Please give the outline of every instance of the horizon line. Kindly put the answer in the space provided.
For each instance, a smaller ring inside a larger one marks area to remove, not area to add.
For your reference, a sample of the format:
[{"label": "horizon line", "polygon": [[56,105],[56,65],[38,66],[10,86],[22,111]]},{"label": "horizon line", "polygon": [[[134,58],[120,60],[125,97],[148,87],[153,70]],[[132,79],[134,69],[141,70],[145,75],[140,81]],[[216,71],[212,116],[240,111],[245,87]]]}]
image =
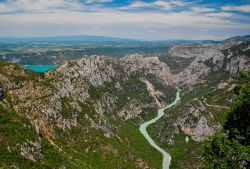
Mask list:
[{"label": "horizon line", "polygon": [[246,35],[241,35],[231,36],[226,38],[218,39],[184,39],[186,38],[180,39],[135,39],[122,37],[114,36],[96,35],[61,35],[49,36],[45,35],[39,36],[3,36],[1,37],[0,35],[0,40],[9,39],[24,39],[22,40],[29,39],[35,39],[52,38],[73,38],[71,37],[78,38],[84,37],[95,38],[110,38],[118,40],[120,39],[121,40],[133,41],[150,42],[170,41],[221,41],[226,40],[232,38],[239,37],[243,37],[250,36],[249,34],[244,34]]}]

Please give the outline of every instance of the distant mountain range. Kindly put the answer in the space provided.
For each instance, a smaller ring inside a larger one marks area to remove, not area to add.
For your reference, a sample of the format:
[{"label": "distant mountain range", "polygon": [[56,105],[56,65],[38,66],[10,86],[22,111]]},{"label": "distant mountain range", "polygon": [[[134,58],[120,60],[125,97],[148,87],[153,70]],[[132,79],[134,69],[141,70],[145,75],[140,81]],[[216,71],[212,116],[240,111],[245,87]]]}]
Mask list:
[{"label": "distant mountain range", "polygon": [[225,42],[230,41],[250,41],[250,35],[247,35],[243,36],[237,36],[229,38],[224,40]]},{"label": "distant mountain range", "polygon": [[148,44],[155,43],[173,44],[186,43],[210,43],[214,44],[221,43],[226,41],[235,40],[250,40],[250,35],[233,37],[223,40],[219,41],[215,40],[197,40],[177,39],[168,40],[150,41],[151,40],[146,41],[133,39],[123,38],[112,37],[98,36],[89,36],[82,35],[78,36],[65,36],[45,37],[37,37],[17,38],[8,37],[4,38],[0,38],[0,43],[12,43],[16,44],[29,43],[59,43],[57,42],[64,43],[92,43],[96,44],[101,43],[108,43],[112,44],[113,43],[129,44],[133,44],[150,43]]},{"label": "distant mountain range", "polygon": [[233,43],[239,41],[249,41],[249,35],[245,36],[239,36],[230,38],[222,41],[206,40],[176,40],[154,41],[142,41],[129,39],[115,38],[111,37],[93,36],[69,36],[47,37],[19,38],[4,38],[0,39],[0,60],[11,63],[14,63],[20,65],[60,65],[66,61],[74,59],[78,59],[85,55],[89,56],[94,55],[102,55],[114,57],[122,57],[131,54],[140,54],[146,56],[155,56],[166,55],[171,47],[175,45],[185,45],[189,44],[194,46],[207,45],[216,45],[231,42]]}]

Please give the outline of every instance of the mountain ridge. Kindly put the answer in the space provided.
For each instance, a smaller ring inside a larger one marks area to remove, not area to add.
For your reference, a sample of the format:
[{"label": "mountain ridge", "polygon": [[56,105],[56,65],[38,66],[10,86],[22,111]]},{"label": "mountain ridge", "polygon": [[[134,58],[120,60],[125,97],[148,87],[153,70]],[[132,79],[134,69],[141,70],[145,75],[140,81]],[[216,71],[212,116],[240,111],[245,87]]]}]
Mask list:
[{"label": "mountain ridge", "polygon": [[57,41],[70,43],[73,42],[85,42],[83,41],[90,42],[96,42],[100,41],[107,42],[115,42],[124,41],[129,43],[134,42],[148,42],[148,43],[152,42],[173,43],[171,44],[186,43],[214,43],[214,44],[226,42],[232,40],[241,40],[245,41],[250,39],[250,35],[239,36],[235,36],[228,38],[220,40],[205,39],[201,40],[178,39],[158,40],[143,40],[133,39],[118,37],[100,36],[80,35],[76,35],[72,36],[58,36],[38,37],[4,37],[0,38],[0,42],[5,42],[3,41],[9,42],[7,41],[14,42],[26,42],[24,41],[30,42],[34,41],[35,42],[59,42]]}]

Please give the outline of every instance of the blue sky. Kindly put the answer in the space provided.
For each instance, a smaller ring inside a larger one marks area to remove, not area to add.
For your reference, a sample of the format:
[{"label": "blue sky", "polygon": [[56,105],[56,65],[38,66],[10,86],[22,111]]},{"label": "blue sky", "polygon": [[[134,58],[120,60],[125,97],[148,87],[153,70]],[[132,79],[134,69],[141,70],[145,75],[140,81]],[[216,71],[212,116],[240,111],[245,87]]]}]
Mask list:
[{"label": "blue sky", "polygon": [[250,34],[250,0],[198,0],[194,1],[188,0],[0,0],[0,37],[22,37],[45,36],[76,35],[90,35],[119,37],[147,40],[186,39],[222,39],[234,36]]}]

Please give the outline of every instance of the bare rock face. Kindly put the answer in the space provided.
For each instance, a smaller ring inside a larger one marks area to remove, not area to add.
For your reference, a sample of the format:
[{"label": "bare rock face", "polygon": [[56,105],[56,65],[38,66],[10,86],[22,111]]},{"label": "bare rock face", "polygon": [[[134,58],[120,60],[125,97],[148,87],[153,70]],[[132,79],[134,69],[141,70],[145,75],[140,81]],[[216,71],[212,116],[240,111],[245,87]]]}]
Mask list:
[{"label": "bare rock face", "polygon": [[228,73],[233,76],[237,76],[240,71],[250,71],[250,58],[249,56],[250,46],[249,42],[236,41],[232,41],[219,45],[209,45],[211,46],[203,45],[198,46],[190,45],[182,46],[178,45],[171,48],[169,53],[172,57],[195,58],[193,62],[183,71],[173,76],[174,81],[177,85],[184,86],[188,86],[190,87],[196,84],[203,83],[205,78],[209,76],[210,73],[224,71]]},{"label": "bare rock face", "polygon": [[139,116],[139,115],[142,111],[142,109],[140,109],[144,106],[139,104],[141,103],[135,100],[131,100],[122,110],[118,112],[118,116],[123,119],[126,120],[134,118]]},{"label": "bare rock face", "polygon": [[172,56],[187,58],[193,58],[200,57],[198,58],[205,57],[211,57],[208,55],[210,55],[215,52],[213,50],[216,48],[212,45],[208,46],[188,45],[176,45],[172,47],[169,52]]},{"label": "bare rock face", "polygon": [[186,86],[184,85],[191,86],[192,86],[199,83],[202,83],[204,78],[211,72],[210,68],[203,63],[199,58],[196,58],[190,65],[189,67],[188,67],[182,72],[174,76],[174,81],[177,85],[182,86]]},{"label": "bare rock face", "polygon": [[105,111],[108,111],[112,110],[113,107],[115,107],[116,99],[117,101],[117,96],[114,96],[110,94],[107,93],[103,95],[100,100],[96,101],[94,104],[94,105],[96,112],[102,114],[107,113],[109,113]]},{"label": "bare rock face", "polygon": [[[173,75],[173,83],[185,90],[182,92],[191,91],[196,94],[196,88],[193,86],[204,86],[213,85],[210,90],[224,90],[228,87],[227,91],[231,91],[231,85],[232,78],[237,77],[241,71],[250,71],[250,58],[249,54],[250,50],[250,43],[242,41],[230,41],[223,44],[217,45],[211,45],[207,46],[201,45],[193,46],[195,45],[179,45],[172,47],[169,53],[171,57],[194,58],[194,60],[181,72]],[[192,101],[188,101],[188,103],[181,103],[181,109],[176,109],[177,113],[173,114],[166,114],[166,122],[158,125],[158,127],[166,125],[169,129],[167,134],[162,133],[157,135],[158,139],[169,144],[174,144],[175,139],[174,136],[180,132],[180,130],[191,137],[194,141],[203,141],[207,136],[212,134],[219,130],[221,126],[214,118],[212,113],[217,110],[211,110],[212,107],[217,109],[220,108],[224,109],[228,107],[217,105],[208,105],[205,101],[204,103],[196,97],[196,100]],[[220,77],[215,78],[211,78],[212,75],[220,75]]]},{"label": "bare rock face", "polygon": [[239,72],[244,71],[249,71],[250,69],[250,58],[246,56],[238,56],[234,58],[232,58],[232,59],[226,66],[226,71],[231,72],[229,73],[236,76]]},{"label": "bare rock face", "polygon": [[[158,78],[160,82],[167,86],[171,83],[172,76],[167,65],[159,61],[158,57],[145,58],[140,55],[133,55],[120,59],[115,59],[103,56],[96,56],[86,57],[66,63],[52,71],[47,72],[44,79],[38,78],[38,84],[31,80],[27,80],[21,83],[17,86],[9,91],[11,98],[13,98],[14,107],[17,112],[23,114],[31,120],[41,131],[45,135],[49,137],[55,137],[53,133],[54,127],[57,127],[64,130],[79,126],[78,121],[79,116],[83,113],[88,113],[82,107],[81,103],[87,102],[89,107],[93,106],[93,110],[101,120],[97,121],[97,117],[91,121],[91,126],[99,130],[105,129],[105,135],[112,136],[111,125],[103,114],[107,113],[112,114],[117,106],[117,95],[108,92],[108,90],[116,90],[121,92],[124,90],[123,85],[129,78],[133,74],[137,72],[141,72],[140,76],[144,76],[146,74],[152,74]],[[120,118],[126,120],[140,116],[143,107],[155,106],[155,101],[153,98],[151,103],[146,104],[138,100],[132,100],[128,102],[115,113]],[[101,87],[106,87],[103,93],[98,93]],[[93,99],[93,92],[97,92],[97,97]],[[20,72],[22,76],[26,76],[24,72]],[[8,80],[7,76],[1,74],[4,78]],[[141,81],[141,77],[137,76],[138,81]],[[106,86],[107,83],[116,85]],[[92,87],[97,91],[90,91]],[[145,92],[149,92],[147,90],[145,84]],[[105,123],[100,123],[102,120]]]},{"label": "bare rock face", "polygon": [[148,73],[156,75],[158,78],[158,79],[162,80],[164,84],[166,84],[171,85],[173,80],[172,77],[172,75],[167,64],[160,61],[158,57],[148,57],[144,58],[143,56],[138,54],[133,54],[135,55],[129,55],[121,59],[121,65],[123,65],[126,72],[131,73],[137,70],[144,69],[146,69]]},{"label": "bare rock face", "polygon": [[[162,86],[169,87],[172,77],[167,64],[160,62],[158,57],[146,58],[139,56],[130,56],[120,59],[116,59],[103,56],[98,56],[84,57],[78,60],[71,61],[64,64],[59,67],[48,72],[43,75],[36,74],[16,66],[8,65],[0,67],[0,83],[5,85],[3,89],[7,88],[8,99],[12,102],[0,102],[1,106],[6,107],[13,105],[13,110],[19,115],[28,119],[34,128],[35,125],[37,134],[43,139],[47,139],[48,143],[58,150],[63,151],[57,139],[60,138],[59,133],[67,134],[74,130],[79,130],[83,133],[77,133],[76,136],[68,138],[68,142],[77,142],[79,135],[83,135],[87,140],[95,140],[95,149],[84,148],[86,153],[95,153],[97,149],[103,146],[99,141],[100,138],[108,143],[114,141],[130,143],[130,141],[124,133],[120,133],[122,128],[119,123],[126,123],[127,120],[140,118],[144,108],[153,108],[156,104],[154,97],[159,97],[160,93],[154,85],[158,83]],[[27,143],[19,145],[19,154],[28,160],[36,162],[41,159],[40,154],[41,142],[36,143]],[[139,168],[152,168],[145,159],[142,159],[135,164]],[[148,90],[144,79],[148,75],[157,79],[151,83],[152,79],[147,81],[152,91]],[[111,153],[122,154],[114,147],[105,147],[104,150],[111,149]],[[140,157],[132,152],[131,152],[131,161],[135,161]]]},{"label": "bare rock face", "polygon": [[[180,126],[178,127],[185,133],[190,136],[193,140],[198,141],[202,141],[209,135],[211,135],[215,133],[220,127],[220,125],[213,120],[213,116],[207,109],[204,104],[200,101],[194,101],[191,105],[191,102],[183,107],[185,110],[186,114],[183,114],[181,118],[180,116],[176,122],[176,126]],[[205,117],[204,114],[208,114]]]},{"label": "bare rock face", "polygon": [[[221,69],[223,65],[223,61],[224,57],[223,53],[215,46],[174,46],[170,51],[169,53],[174,57],[193,58],[195,58],[193,62],[183,71],[178,74],[174,75],[175,84],[176,83],[182,86],[182,85],[186,85],[191,86],[203,82],[204,78],[208,76],[212,71],[216,71]],[[217,65],[212,68],[205,64],[205,62],[211,60],[212,64]]]},{"label": "bare rock face", "polygon": [[[119,78],[126,81],[129,76],[135,72],[139,71],[143,71],[148,74],[152,74],[159,78],[160,81],[166,85],[170,85],[172,77],[168,67],[165,63],[160,62],[157,57],[145,58],[140,55],[132,55],[119,59],[113,59],[103,56],[99,56],[85,57],[79,60],[67,63],[63,65],[54,71],[47,75],[50,76],[54,76],[58,77],[62,76],[59,82],[53,82],[56,87],[60,89],[58,95],[59,97],[64,96],[75,96],[79,100],[83,101],[90,99],[89,88],[89,84],[97,87],[104,85],[104,83],[109,82],[115,83],[115,87],[118,89],[122,87],[119,82],[113,82],[112,79]],[[117,96],[113,96],[107,93],[102,96],[101,99],[95,102],[95,109],[97,113],[101,113],[107,112],[112,110],[116,103]],[[136,114],[141,113],[136,111]],[[119,75],[123,72],[122,76]]]},{"label": "bare rock face", "polygon": [[[182,101],[178,104],[171,110],[167,111],[164,116],[159,122],[160,123],[154,125],[153,133],[157,133],[154,137],[163,143],[168,144],[175,144],[176,140],[177,140],[180,133],[184,133],[186,135],[191,139],[197,142],[202,142],[206,138],[211,135],[212,135],[221,129],[221,125],[217,119],[219,115],[221,115],[226,109],[226,107],[220,107],[217,105],[208,105],[204,99],[205,98],[199,99],[201,98],[195,98],[188,101]],[[229,100],[224,100],[227,102],[232,102]],[[227,86],[228,89],[231,86]]]}]

